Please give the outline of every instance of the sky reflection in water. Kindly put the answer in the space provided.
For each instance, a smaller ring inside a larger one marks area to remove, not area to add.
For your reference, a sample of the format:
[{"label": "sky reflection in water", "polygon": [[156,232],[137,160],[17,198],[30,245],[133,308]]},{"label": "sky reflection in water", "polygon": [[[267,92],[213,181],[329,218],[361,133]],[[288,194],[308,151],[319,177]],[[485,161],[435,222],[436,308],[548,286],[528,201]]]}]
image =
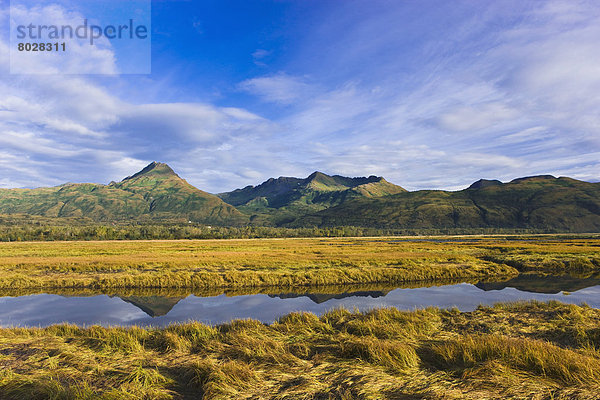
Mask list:
[{"label": "sky reflection in water", "polygon": [[[395,289],[386,294],[377,292],[367,293],[380,296],[375,298],[364,294],[337,299],[321,295],[319,304],[305,295],[289,298],[281,298],[273,295],[259,294],[230,297],[223,295],[208,297],[197,297],[193,295],[181,299],[165,298],[161,313],[167,314],[154,317],[148,314],[148,307],[144,307],[144,298],[122,298],[103,295],[84,297],[67,297],[46,294],[0,298],[0,325],[5,327],[12,326],[45,326],[58,323],[72,323],[85,326],[98,324],[106,326],[150,325],[159,326],[195,320],[216,325],[234,319],[252,318],[265,322],[272,322],[281,316],[294,311],[304,311],[321,314],[333,308],[342,307],[363,310],[391,306],[406,310],[431,306],[446,308],[456,307],[464,311],[474,310],[479,304],[536,299],[541,301],[556,300],[576,304],[586,303],[595,308],[600,308],[600,285],[587,287],[566,295],[561,292],[555,294],[535,293],[508,287],[498,290],[483,290],[474,285],[464,283],[451,285],[410,289]],[[153,298],[150,308],[161,302],[163,298]]]}]

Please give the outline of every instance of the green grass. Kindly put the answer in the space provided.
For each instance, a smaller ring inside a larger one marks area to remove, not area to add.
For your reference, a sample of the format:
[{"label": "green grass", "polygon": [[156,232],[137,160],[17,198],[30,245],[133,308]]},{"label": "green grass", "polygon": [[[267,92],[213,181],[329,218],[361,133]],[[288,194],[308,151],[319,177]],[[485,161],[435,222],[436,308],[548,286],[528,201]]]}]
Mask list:
[{"label": "green grass", "polygon": [[593,399],[600,390],[600,310],[554,302],[546,303],[528,302],[481,307],[472,313],[430,308],[408,312],[390,308],[361,313],[338,309],[318,317],[307,313],[292,313],[269,325],[252,320],[237,321],[213,327],[197,323],[175,325],[160,329],[81,327],[69,325],[23,329],[0,329],[0,394],[3,399],[252,399]]}]

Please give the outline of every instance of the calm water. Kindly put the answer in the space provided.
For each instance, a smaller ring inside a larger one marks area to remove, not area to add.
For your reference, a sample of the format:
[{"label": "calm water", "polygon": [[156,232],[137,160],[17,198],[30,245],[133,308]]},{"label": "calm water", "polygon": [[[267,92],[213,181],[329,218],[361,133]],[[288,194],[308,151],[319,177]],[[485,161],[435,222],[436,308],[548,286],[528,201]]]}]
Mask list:
[{"label": "calm water", "polygon": [[576,304],[585,303],[595,308],[600,308],[600,277],[581,278],[561,277],[545,277],[526,275],[503,282],[491,282],[472,284],[463,283],[417,288],[399,288],[357,287],[306,289],[291,291],[274,289],[266,293],[246,295],[223,294],[209,296],[193,295],[185,293],[155,293],[102,294],[86,293],[74,295],[66,293],[16,296],[10,293],[0,293],[0,309],[0,326],[45,326],[58,323],[71,323],[87,326],[97,324],[106,326],[123,325],[163,326],[173,323],[194,320],[215,324],[237,319],[253,318],[266,322],[272,322],[282,315],[295,311],[305,311],[321,314],[330,309],[340,307],[363,310],[391,306],[407,310],[429,306],[444,308],[456,307],[464,311],[474,310],[479,304],[489,305],[499,302],[536,299],[541,301],[556,300]]}]

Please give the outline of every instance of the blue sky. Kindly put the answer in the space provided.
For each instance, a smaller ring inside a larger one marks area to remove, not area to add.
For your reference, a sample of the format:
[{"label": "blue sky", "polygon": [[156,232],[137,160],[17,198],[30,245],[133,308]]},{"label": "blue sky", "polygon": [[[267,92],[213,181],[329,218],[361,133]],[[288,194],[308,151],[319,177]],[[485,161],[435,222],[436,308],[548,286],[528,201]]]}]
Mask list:
[{"label": "blue sky", "polygon": [[[465,1],[419,0],[175,1],[152,1],[152,73],[148,75],[115,74],[114,59],[123,56],[109,46],[102,52],[78,54],[77,62],[94,62],[107,68],[108,75],[10,75],[6,61],[0,67],[0,187],[36,187],[72,182],[105,182],[122,179],[154,160],[168,162],[182,177],[203,190],[218,192],[258,183],[276,176],[306,176],[315,170],[350,176],[380,175],[408,189],[461,189],[480,178],[511,179],[526,175],[551,174],[598,182],[600,165],[600,6],[597,1]],[[57,17],[65,18],[70,11],[87,16],[85,8],[66,0],[37,2],[41,8],[54,5]],[[8,61],[8,27],[0,39],[0,60]],[[9,25],[8,1],[0,0],[0,25]]]}]

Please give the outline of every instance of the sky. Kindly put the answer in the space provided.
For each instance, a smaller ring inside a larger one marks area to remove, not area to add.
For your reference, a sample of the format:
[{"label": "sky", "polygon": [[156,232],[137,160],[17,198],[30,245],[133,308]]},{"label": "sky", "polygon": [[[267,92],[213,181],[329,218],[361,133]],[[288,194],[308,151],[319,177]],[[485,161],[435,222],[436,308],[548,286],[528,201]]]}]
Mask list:
[{"label": "sky", "polygon": [[[152,161],[166,162],[182,177],[200,189],[215,193],[260,183],[271,177],[288,176],[306,177],[314,171],[351,176],[379,175],[410,190],[429,189],[458,190],[481,178],[507,180],[530,175],[549,174],[599,182],[600,178],[600,4],[595,0],[524,1],[434,0],[154,0],[151,5],[151,73],[131,74],[119,69],[126,63],[143,65],[144,58],[126,57],[116,44],[106,40],[99,47],[79,46],[75,52],[44,67],[47,74],[10,74],[10,2],[0,0],[0,183],[1,188],[53,186],[68,182],[108,182],[130,176]],[[21,11],[65,21],[76,17],[101,18],[88,0],[28,0]],[[68,65],[93,66],[95,74],[65,74]]]}]

